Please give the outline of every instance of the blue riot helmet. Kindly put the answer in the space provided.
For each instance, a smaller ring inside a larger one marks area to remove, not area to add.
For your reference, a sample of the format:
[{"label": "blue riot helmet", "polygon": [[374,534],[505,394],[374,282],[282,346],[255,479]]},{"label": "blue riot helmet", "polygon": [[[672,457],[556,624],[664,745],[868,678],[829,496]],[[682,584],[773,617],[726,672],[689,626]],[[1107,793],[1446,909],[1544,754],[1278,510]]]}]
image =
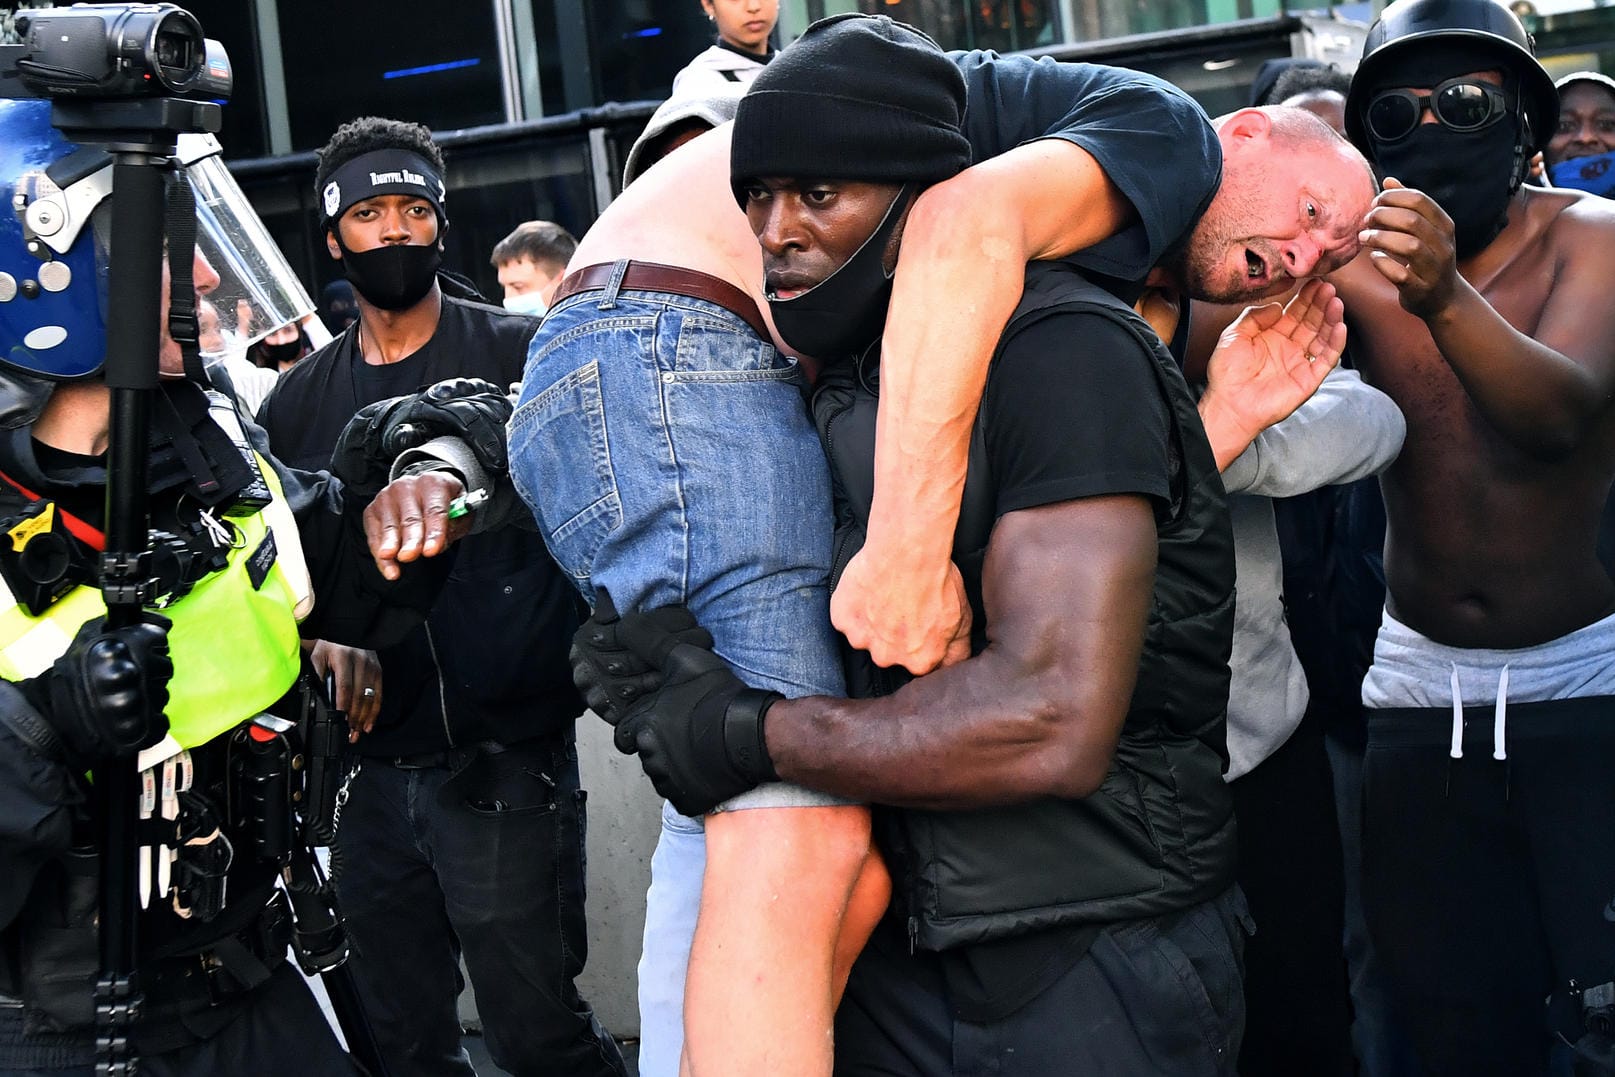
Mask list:
[{"label": "blue riot helmet", "polygon": [[[96,376],[103,365],[107,337],[106,314],[113,158],[98,146],[74,146],[50,125],[51,102],[38,99],[0,99],[0,185],[10,194],[10,207],[0,209],[0,365],[18,374],[59,382]],[[222,162],[219,145],[210,135],[182,135],[175,160],[195,193],[197,252],[219,277],[208,297],[228,332],[241,349],[279,326],[309,314],[315,307]]]},{"label": "blue riot helmet", "polygon": [[[105,351],[106,260],[88,226],[90,215],[110,192],[110,169],[68,183],[66,190],[46,173],[55,166],[67,166],[77,150],[51,126],[48,100],[0,100],[0,180],[9,195],[9,211],[0,211],[0,364],[54,379],[84,378],[100,369]],[[55,168],[58,178],[70,178],[62,168]]]}]

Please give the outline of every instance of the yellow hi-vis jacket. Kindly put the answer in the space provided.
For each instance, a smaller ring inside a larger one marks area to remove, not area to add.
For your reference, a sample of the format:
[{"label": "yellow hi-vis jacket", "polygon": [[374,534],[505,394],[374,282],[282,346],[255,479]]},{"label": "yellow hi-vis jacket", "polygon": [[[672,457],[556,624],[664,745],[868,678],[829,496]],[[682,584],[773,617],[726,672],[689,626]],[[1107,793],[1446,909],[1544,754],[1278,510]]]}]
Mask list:
[{"label": "yellow hi-vis jacket", "polygon": [[[273,468],[259,456],[259,468],[275,497],[268,507],[249,517],[230,517],[242,539],[230,550],[227,567],[198,581],[191,591],[161,613],[173,622],[167,639],[174,668],[166,711],[174,751],[199,746],[268,708],[290,690],[300,666],[298,620],[308,612],[310,583],[302,558],[296,526]],[[0,677],[13,682],[42,674],[65,652],[82,624],[106,612],[99,589],[79,585],[38,617],[30,616],[0,579]],[[263,550],[273,550],[275,559],[261,585],[254,587],[247,564]]]}]

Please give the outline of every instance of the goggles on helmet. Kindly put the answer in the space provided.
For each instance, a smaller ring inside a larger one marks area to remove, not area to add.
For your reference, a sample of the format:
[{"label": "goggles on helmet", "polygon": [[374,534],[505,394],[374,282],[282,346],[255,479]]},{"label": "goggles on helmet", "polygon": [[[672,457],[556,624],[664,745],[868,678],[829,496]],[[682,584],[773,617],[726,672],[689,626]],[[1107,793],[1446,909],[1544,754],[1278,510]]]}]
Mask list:
[{"label": "goggles on helmet", "polygon": [[1421,123],[1426,110],[1430,111],[1441,124],[1455,131],[1471,132],[1490,126],[1509,113],[1508,97],[1496,86],[1465,75],[1441,82],[1427,96],[1405,89],[1390,89],[1379,92],[1369,102],[1364,118],[1370,135],[1379,142],[1395,142],[1410,135]]}]

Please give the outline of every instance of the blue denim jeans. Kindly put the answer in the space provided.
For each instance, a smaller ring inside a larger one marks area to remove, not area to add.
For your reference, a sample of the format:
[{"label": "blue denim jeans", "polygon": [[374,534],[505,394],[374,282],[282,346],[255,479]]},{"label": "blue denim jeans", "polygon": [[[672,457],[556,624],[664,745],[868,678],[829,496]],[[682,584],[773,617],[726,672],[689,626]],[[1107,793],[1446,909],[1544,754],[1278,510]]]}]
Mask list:
[{"label": "blue denim jeans", "polygon": [[[590,602],[603,587],[621,610],[685,604],[714,637],[716,651],[750,684],[795,696],[844,693],[840,660],[828,610],[833,518],[828,464],[803,404],[798,368],[731,311],[708,301],[672,294],[620,290],[624,261],[607,289],[576,294],[553,308],[533,341],[509,435],[512,478],[530,507],[556,561]],[[704,864],[702,825],[668,811],[653,863],[640,977],[642,1075],[675,1075],[682,1041],[683,986]],[[846,803],[789,786],[769,785],[727,803],[726,808]]]}]

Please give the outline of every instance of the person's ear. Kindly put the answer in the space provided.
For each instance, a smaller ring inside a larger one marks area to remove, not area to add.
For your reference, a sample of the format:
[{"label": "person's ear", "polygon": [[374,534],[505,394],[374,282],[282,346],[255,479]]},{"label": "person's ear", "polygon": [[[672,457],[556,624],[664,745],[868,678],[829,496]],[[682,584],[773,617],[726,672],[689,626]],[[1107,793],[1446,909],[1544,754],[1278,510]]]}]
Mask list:
[{"label": "person's ear", "polygon": [[1265,111],[1259,108],[1245,108],[1229,115],[1219,129],[1219,135],[1225,146],[1266,140],[1270,134],[1273,126],[1272,117]]},{"label": "person's ear", "polygon": [[334,223],[327,228],[325,234],[327,250],[330,256],[333,260],[341,261],[342,257],[341,249],[336,238],[336,227]]}]

